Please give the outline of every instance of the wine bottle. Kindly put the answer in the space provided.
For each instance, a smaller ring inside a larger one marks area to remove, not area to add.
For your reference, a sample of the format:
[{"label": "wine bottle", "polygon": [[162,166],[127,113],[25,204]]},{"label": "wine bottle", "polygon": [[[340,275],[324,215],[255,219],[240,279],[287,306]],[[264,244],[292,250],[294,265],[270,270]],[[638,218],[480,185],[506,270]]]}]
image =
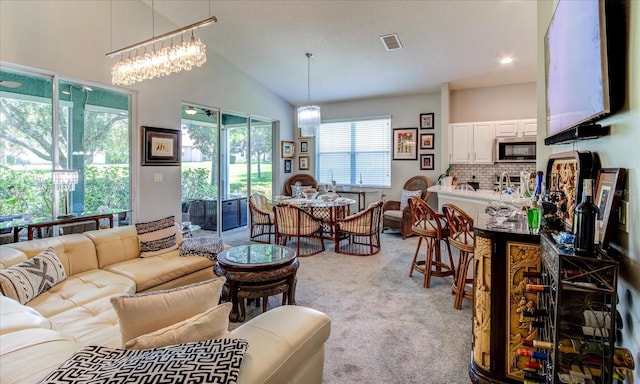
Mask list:
[{"label": "wine bottle", "polygon": [[600,214],[599,209],[593,202],[593,193],[594,179],[585,179],[583,185],[583,199],[581,203],[576,206],[574,214],[574,250],[576,255],[589,256],[596,256],[598,251],[596,243],[599,239],[596,236],[596,229],[597,219]]},{"label": "wine bottle", "polygon": [[549,312],[545,309],[533,308],[534,309],[530,309],[523,312],[523,316],[528,317],[547,317],[549,316]]},{"label": "wine bottle", "polygon": [[533,371],[527,370],[526,369],[522,371],[523,377],[526,380],[530,382],[541,383],[546,383],[547,381],[546,376],[540,374]]},{"label": "wine bottle", "polygon": [[543,341],[537,340],[531,340],[526,339],[522,340],[522,345],[525,346],[537,348],[541,349],[545,349],[549,350],[553,349],[553,344],[550,342]]},{"label": "wine bottle", "polygon": [[523,348],[518,348],[517,351],[518,356],[525,357],[529,357],[540,360],[547,360],[549,356],[547,353],[539,352]]},{"label": "wine bottle", "polygon": [[541,370],[542,368],[542,364],[536,361],[528,360],[530,361],[526,361],[526,364],[525,364],[527,368],[533,368],[531,369]]},{"label": "wine bottle", "polygon": [[547,285],[535,284],[526,284],[525,289],[526,291],[533,292],[543,292],[547,293],[555,291],[555,287]]},{"label": "wine bottle", "polygon": [[547,275],[541,272],[531,271],[523,271],[522,274],[523,277],[532,278],[538,278],[538,279],[542,278],[546,276]]}]

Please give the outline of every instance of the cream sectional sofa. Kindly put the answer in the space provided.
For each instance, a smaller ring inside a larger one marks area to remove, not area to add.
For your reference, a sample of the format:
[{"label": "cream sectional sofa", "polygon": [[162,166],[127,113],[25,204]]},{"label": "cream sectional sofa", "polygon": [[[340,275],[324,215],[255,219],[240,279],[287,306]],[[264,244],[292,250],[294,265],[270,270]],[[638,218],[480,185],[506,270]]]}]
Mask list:
[{"label": "cream sectional sofa", "polygon": [[[84,346],[95,345],[118,348],[122,345],[117,315],[110,302],[110,297],[175,287],[213,278],[212,260],[197,256],[181,257],[178,250],[151,257],[140,258],[135,226],[126,226],[0,246],[0,268],[4,269],[33,257],[49,247],[53,247],[61,261],[67,275],[66,279],[24,305],[8,297],[0,296],[0,383],[36,383]],[[291,383],[321,383],[324,357],[324,344],[330,334],[330,320],[326,315],[313,309],[295,306],[282,306],[262,314],[231,331],[231,336],[246,339],[250,345],[243,358],[238,382],[247,384],[266,383],[280,384]],[[183,241],[178,232],[179,244]]]}]

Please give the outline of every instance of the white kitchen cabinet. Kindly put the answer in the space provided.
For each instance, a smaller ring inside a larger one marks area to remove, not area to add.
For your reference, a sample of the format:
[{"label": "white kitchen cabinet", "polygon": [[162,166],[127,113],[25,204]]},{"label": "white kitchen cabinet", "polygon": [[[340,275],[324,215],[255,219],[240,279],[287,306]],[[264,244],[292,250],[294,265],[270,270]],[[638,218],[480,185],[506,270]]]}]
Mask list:
[{"label": "white kitchen cabinet", "polygon": [[450,162],[453,164],[480,164],[493,163],[493,154],[495,134],[494,133],[494,122],[477,122],[475,123],[458,123],[450,124],[450,141],[451,145],[450,152]]},{"label": "white kitchen cabinet", "polygon": [[508,137],[531,136],[537,136],[537,119],[522,119],[520,120],[511,120],[495,121],[495,137]]}]

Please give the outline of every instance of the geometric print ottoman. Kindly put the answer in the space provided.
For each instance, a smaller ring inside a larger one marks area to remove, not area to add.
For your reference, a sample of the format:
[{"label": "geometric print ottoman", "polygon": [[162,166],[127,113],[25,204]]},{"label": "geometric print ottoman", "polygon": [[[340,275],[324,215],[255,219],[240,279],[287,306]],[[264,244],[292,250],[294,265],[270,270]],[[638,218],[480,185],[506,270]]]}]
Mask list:
[{"label": "geometric print ottoman", "polygon": [[158,348],[141,350],[130,350],[93,346],[84,347],[44,379],[41,383],[85,383],[106,384],[135,383],[139,384],[156,383],[216,383],[235,384],[237,380],[243,356],[249,344],[245,339],[228,339],[212,339]]}]

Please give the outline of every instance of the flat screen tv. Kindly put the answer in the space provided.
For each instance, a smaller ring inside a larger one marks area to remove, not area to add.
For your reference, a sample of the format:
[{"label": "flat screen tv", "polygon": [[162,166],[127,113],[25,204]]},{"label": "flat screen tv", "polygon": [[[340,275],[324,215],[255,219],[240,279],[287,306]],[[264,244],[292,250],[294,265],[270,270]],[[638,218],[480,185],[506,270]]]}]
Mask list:
[{"label": "flat screen tv", "polygon": [[602,127],[596,123],[600,120],[614,113],[622,107],[625,93],[626,39],[625,1],[621,0],[559,0],[545,37],[546,116],[548,137],[544,140],[546,145],[582,139],[593,138],[608,134],[608,127]]}]

